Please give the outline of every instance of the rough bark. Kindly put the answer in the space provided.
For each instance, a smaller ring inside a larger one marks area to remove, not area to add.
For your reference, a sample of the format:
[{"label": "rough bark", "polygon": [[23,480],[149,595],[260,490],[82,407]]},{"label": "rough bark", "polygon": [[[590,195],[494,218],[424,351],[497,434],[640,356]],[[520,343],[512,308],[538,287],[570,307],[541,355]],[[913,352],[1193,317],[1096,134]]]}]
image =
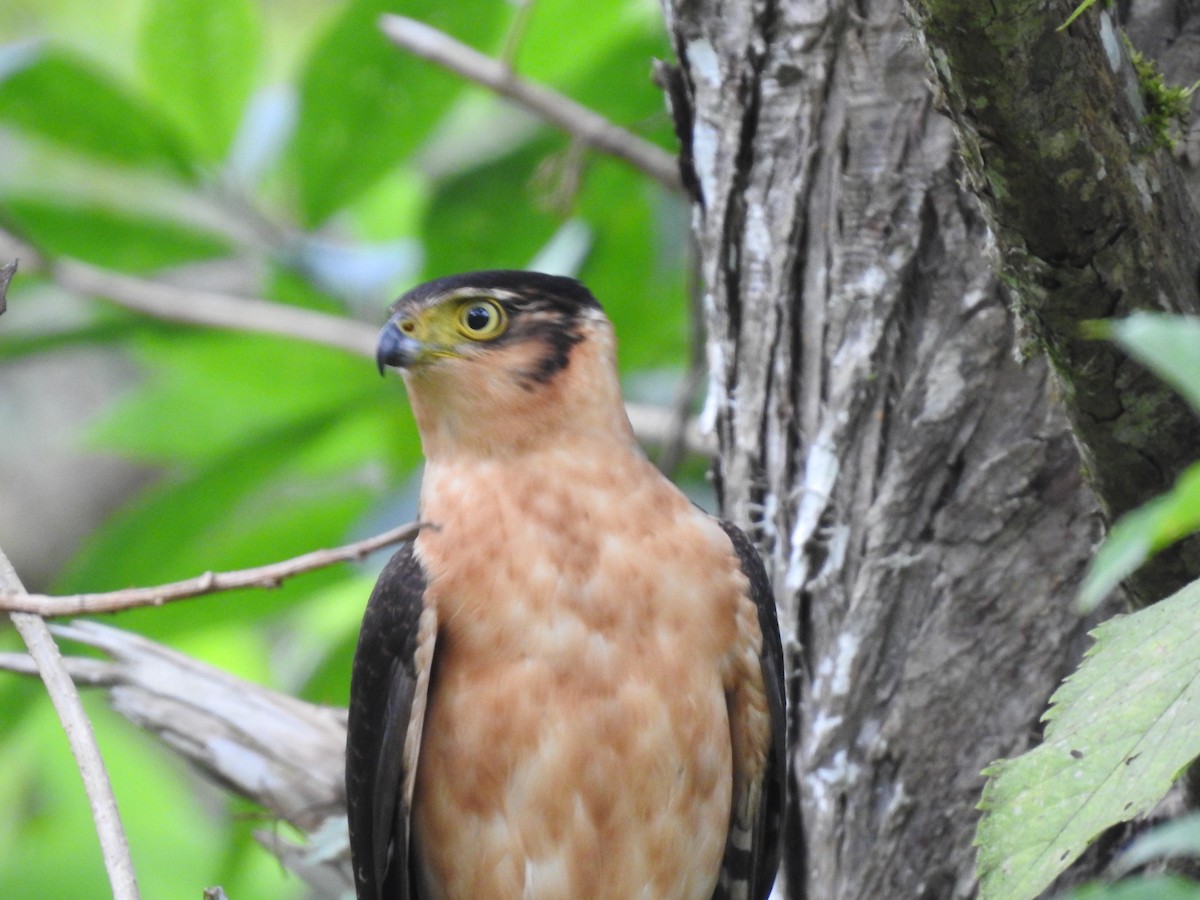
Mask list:
[{"label": "rough bark", "polygon": [[[1106,512],[1117,517],[1169,488],[1200,448],[1200,420],[1175,392],[1108,343],[1087,339],[1081,323],[1140,310],[1200,313],[1200,222],[1177,163],[1147,123],[1143,92],[1113,11],[1098,3],[1063,31],[1059,31],[1078,1],[999,0],[985,5],[956,0],[917,0],[913,6],[961,140],[968,167],[996,229],[1017,310],[1037,349],[1047,354],[1063,384],[1064,402],[1082,449],[1089,479]],[[1162,599],[1200,574],[1200,539],[1191,539],[1161,555],[1131,579],[1130,587],[1142,603]],[[1168,49],[1186,29],[1187,5],[1158,3],[1158,24],[1142,20],[1139,37],[1154,49]],[[1177,75],[1180,59],[1171,53]]]},{"label": "rough bark", "polygon": [[937,111],[922,53],[897,1],[810,2],[670,0],[665,9],[679,63],[670,91],[694,202],[694,234],[701,253],[710,326],[711,400],[722,451],[718,480],[725,511],[752,531],[771,564],[792,661],[793,794],[786,854],[789,896],[814,898],[965,897],[974,893],[972,839],[983,766],[1029,745],[1051,690],[1073,664],[1084,628],[1071,607],[1077,579],[1098,535],[1099,519],[1043,360],[1019,360],[1015,325],[997,275],[994,245],[977,202],[963,187],[952,127]]}]

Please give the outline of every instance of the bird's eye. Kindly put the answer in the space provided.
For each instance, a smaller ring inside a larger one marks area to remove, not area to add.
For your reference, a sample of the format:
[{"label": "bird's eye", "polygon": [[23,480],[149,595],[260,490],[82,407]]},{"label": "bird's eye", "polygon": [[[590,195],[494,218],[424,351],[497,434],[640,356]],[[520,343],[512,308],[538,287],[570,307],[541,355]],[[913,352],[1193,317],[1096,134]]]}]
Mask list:
[{"label": "bird's eye", "polygon": [[489,340],[498,336],[506,329],[507,318],[502,306],[491,300],[474,300],[461,305],[457,315],[457,325],[460,333],[473,340]]}]

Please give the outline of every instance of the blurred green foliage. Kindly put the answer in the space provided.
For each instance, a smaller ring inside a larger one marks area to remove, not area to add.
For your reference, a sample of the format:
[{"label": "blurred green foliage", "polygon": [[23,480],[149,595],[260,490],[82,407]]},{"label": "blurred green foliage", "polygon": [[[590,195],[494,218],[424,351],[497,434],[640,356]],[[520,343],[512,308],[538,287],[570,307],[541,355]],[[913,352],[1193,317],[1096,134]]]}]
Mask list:
[{"label": "blurred green foliage", "polygon": [[[513,50],[513,65],[668,148],[673,141],[661,94],[650,82],[650,59],[669,55],[656,3],[634,0],[595,5],[539,0],[525,17],[507,0],[355,0],[332,4],[301,0],[119,0],[104,4],[46,0],[0,9],[0,225],[50,257],[67,256],[120,272],[170,276],[221,291],[229,279],[266,299],[379,322],[392,295],[422,279],[464,269],[540,265],[575,271],[607,306],[622,340],[622,368],[667,395],[686,360],[682,201],[622,164],[595,156],[486,93],[391,47],[375,27],[385,9],[427,21],[490,55]],[[419,444],[398,380],[380,380],[368,360],[313,344],[148,320],[96,299],[81,320],[32,315],[48,285],[27,273],[15,281],[0,329],[0,366],[37,354],[63,360],[84,345],[136,362],[138,385],[100,415],[78,440],[151,466],[159,475],[89,538],[54,586],[61,592],[103,590],[258,564],[359,537],[410,518]],[[377,560],[307,575],[271,592],[241,592],[122,615],[115,621],[238,674],[318,702],[345,703],[351,648]],[[93,698],[88,701],[114,781],[145,897],[195,897],[204,885],[222,884],[233,898],[304,896],[304,887],[253,842],[254,812],[222,796]],[[108,889],[82,788],[45,695],[35,682],[0,676],[0,897],[101,897]],[[18,648],[6,631],[2,648]]]}]

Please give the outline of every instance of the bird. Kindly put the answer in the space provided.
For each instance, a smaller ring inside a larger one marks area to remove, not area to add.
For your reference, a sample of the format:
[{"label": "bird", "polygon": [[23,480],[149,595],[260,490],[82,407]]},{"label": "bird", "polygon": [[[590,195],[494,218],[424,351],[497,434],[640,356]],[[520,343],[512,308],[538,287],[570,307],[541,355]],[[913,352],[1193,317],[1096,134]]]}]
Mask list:
[{"label": "bird", "polygon": [[617,372],[614,330],[591,291],[574,278],[500,269],[448,276],[414,287],[393,304],[376,346],[379,370],[400,369],[426,458],[418,502],[420,531],[386,563],[368,600],[352,665],[346,760],[346,790],[354,883],[360,900],[448,898],[642,898],[650,900],[766,899],[778,870],[786,783],[784,662],[773,596],[764,565],[745,533],[697,508],[644,454],[627,419]]}]

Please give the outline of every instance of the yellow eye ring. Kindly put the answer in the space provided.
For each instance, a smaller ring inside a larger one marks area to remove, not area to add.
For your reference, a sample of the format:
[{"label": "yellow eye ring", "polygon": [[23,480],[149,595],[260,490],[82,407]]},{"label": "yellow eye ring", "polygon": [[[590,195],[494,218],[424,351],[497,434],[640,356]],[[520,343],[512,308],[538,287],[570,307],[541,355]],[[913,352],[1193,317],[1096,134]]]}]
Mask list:
[{"label": "yellow eye ring", "polygon": [[474,299],[463,303],[458,309],[455,322],[457,329],[462,335],[472,340],[483,341],[494,339],[504,332],[507,326],[507,315],[504,309],[498,302],[488,299]]}]

